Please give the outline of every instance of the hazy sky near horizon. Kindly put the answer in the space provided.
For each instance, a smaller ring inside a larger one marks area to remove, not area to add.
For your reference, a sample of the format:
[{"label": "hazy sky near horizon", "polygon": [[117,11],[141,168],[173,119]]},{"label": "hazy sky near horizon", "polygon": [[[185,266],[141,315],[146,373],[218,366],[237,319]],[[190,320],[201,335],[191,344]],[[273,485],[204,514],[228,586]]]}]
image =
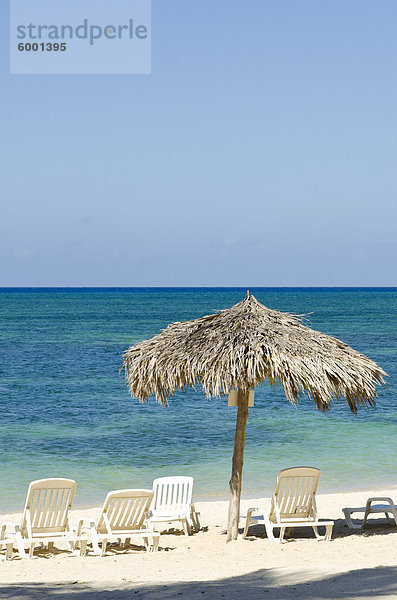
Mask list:
[{"label": "hazy sky near horizon", "polygon": [[0,286],[396,286],[397,146],[397,2],[393,0],[277,0],[215,1],[152,0],[152,75],[9,75],[8,1],[0,0],[0,105],[1,155]]}]

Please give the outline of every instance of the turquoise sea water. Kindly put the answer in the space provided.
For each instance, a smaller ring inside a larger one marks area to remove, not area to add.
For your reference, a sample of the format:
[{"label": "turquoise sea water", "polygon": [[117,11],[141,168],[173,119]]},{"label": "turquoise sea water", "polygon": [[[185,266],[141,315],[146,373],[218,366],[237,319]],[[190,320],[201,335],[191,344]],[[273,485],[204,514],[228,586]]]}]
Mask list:
[{"label": "turquoise sea water", "polygon": [[[76,504],[81,506],[100,503],[108,490],[127,487],[151,487],[153,477],[176,474],[192,474],[195,478],[195,497],[200,498],[227,498],[236,410],[228,407],[226,398],[207,400],[200,390],[177,394],[171,399],[169,408],[163,408],[153,400],[143,406],[131,398],[119,371],[123,352],[128,346],[153,335],[170,322],[191,319],[232,305],[244,298],[246,289],[209,289],[4,289],[0,290],[0,510],[22,509],[27,485],[33,479],[55,476],[71,477],[78,482]],[[373,359],[390,374],[387,386],[380,389],[377,407],[352,416],[344,402],[337,403],[329,414],[319,414],[309,401],[303,401],[297,409],[289,405],[281,388],[273,389],[265,384],[256,389],[255,406],[250,412],[247,429],[243,490],[244,497],[271,493],[277,472],[284,467],[305,464],[316,466],[322,469],[322,491],[397,485],[397,362],[396,308],[397,288],[359,289],[257,288],[250,291],[268,307],[297,314],[309,313],[309,326],[341,339]]]}]

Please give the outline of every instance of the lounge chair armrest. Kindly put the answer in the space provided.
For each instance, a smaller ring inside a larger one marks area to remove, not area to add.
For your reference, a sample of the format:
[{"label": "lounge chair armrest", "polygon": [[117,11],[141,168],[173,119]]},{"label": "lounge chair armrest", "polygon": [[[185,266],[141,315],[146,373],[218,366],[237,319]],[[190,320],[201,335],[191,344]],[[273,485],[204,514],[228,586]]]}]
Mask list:
[{"label": "lounge chair armrest", "polygon": [[20,530],[20,526],[18,523],[10,521],[4,521],[2,524],[2,529],[5,525],[5,530],[7,533],[11,533],[14,534]]},{"label": "lounge chair armrest", "polygon": [[394,506],[394,504],[393,500],[389,497],[370,497],[369,499],[368,497],[366,504],[366,508],[369,508],[373,502],[386,502],[392,506]]},{"label": "lounge chair armrest", "polygon": [[96,522],[96,518],[92,517],[85,517],[79,520],[80,523],[88,524],[92,525],[91,524]]},{"label": "lounge chair armrest", "polygon": [[92,520],[83,518],[81,519],[80,519],[77,525],[73,524],[70,525],[69,530],[74,535],[80,536],[84,528],[86,530],[91,527],[89,526],[91,525],[91,521]]},{"label": "lounge chair armrest", "polygon": [[260,515],[263,515],[264,519],[267,520],[269,519],[269,514],[265,507],[250,507],[247,511],[247,513],[246,517],[244,515],[243,518],[249,517],[254,513],[260,513]]},{"label": "lounge chair armrest", "polygon": [[258,507],[251,507],[247,509],[247,516],[249,512],[250,515],[251,514],[255,512],[259,512],[261,509]]},{"label": "lounge chair armrest", "polygon": [[145,511],[144,516],[144,523],[147,529],[148,529],[151,531],[153,531],[153,523],[151,522],[151,518],[153,515],[151,511],[149,510],[150,511]]},{"label": "lounge chair armrest", "polygon": [[256,520],[252,518],[252,513],[257,512],[260,510],[258,507],[250,507],[247,511],[246,515],[241,515],[240,517],[241,519],[245,519],[245,523],[244,530],[242,536],[243,539],[247,536],[250,525]]},{"label": "lounge chair armrest", "polygon": [[81,519],[80,520],[76,528],[79,535],[83,530],[89,530],[93,528],[95,528],[96,523],[96,519],[91,517],[85,517]]}]

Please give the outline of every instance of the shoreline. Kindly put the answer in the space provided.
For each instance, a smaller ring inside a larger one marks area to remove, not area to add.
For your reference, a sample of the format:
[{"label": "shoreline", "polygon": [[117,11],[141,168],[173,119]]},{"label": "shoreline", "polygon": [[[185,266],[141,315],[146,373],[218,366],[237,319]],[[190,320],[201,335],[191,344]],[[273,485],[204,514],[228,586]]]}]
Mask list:
[{"label": "shoreline", "polygon": [[[349,490],[327,493],[317,492],[316,499],[320,511],[321,503],[326,507],[330,507],[333,513],[332,518],[339,518],[335,516],[335,509],[336,503],[346,497],[357,500],[362,497],[361,505],[364,504],[368,497],[383,496],[388,496],[392,497],[397,505],[397,482],[395,486],[378,488],[367,488],[363,490]],[[196,508],[202,506],[204,510],[212,512],[211,507],[220,507],[229,503],[229,498],[214,499],[210,498],[203,499],[193,496],[193,501],[196,506]],[[263,496],[258,495],[247,497],[242,495],[241,500],[241,506],[263,505],[267,506],[271,501],[271,495]],[[79,513],[95,512],[99,512],[103,504],[99,504],[79,505],[74,503],[71,512],[72,521]],[[0,524],[11,517],[16,518],[22,516],[22,509],[14,511],[0,511]],[[348,506],[344,503],[343,506]]]},{"label": "shoreline", "polygon": [[[397,483],[391,482],[391,485],[366,486],[350,487],[339,487],[330,491],[321,489],[321,480],[320,485],[316,495],[317,499],[323,497],[351,494],[362,494],[366,497],[382,495],[378,490],[394,490],[395,501],[397,504]],[[229,503],[229,495],[199,495],[193,494],[193,502],[201,504],[222,503]],[[101,502],[83,503],[79,504],[78,501],[73,503],[72,513],[78,511],[99,510],[102,505],[106,495],[105,493]],[[273,490],[262,496],[259,489],[258,493],[242,493],[241,498],[241,503],[262,500],[270,500]],[[9,510],[0,507],[0,525],[5,516],[22,514],[28,486],[21,497],[21,503],[17,510]]]}]

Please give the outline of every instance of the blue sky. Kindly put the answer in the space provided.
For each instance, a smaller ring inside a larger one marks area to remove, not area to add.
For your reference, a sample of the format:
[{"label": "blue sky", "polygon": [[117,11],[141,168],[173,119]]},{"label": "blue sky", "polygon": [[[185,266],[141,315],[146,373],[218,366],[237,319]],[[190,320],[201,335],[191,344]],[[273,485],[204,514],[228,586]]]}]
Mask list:
[{"label": "blue sky", "polygon": [[152,0],[152,75],[9,75],[8,1],[0,0],[1,37],[0,88],[1,215],[0,226],[0,286],[381,286],[396,285],[396,221],[397,3],[393,0],[315,0],[277,0],[215,1]]}]

